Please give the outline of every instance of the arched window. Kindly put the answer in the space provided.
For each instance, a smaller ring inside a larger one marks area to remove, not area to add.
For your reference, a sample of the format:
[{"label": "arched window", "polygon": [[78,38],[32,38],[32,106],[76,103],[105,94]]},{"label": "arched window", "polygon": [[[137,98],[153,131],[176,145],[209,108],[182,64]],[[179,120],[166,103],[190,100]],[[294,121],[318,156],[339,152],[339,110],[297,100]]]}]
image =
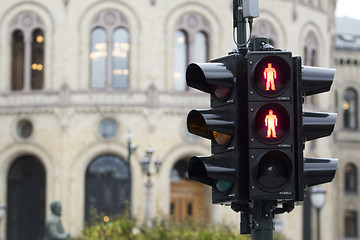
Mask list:
[{"label": "arched window", "polygon": [[351,211],[347,210],[345,213],[344,230],[344,237],[352,238],[356,238],[358,237],[357,216],[357,212],[355,211]]},{"label": "arched window", "polygon": [[24,60],[25,50],[24,35],[22,31],[18,30],[17,30],[12,33],[12,78],[11,82],[12,90],[22,90],[24,87]]},{"label": "arched window", "polygon": [[90,56],[91,60],[91,87],[94,88],[105,88],[106,84],[107,70],[107,52],[106,35],[106,31],[102,28],[94,28],[91,34],[91,52]]},{"label": "arched window", "polygon": [[344,124],[344,128],[349,129],[357,129],[357,124],[358,120],[357,113],[357,91],[351,88],[347,88],[343,96],[343,114]]},{"label": "arched window", "polygon": [[206,33],[202,31],[198,31],[195,35],[194,42],[193,53],[193,57],[192,61],[195,62],[201,63],[202,62],[207,62],[208,60],[208,37]]},{"label": "arched window", "polygon": [[32,71],[31,80],[31,89],[42,89],[43,87],[44,71],[43,72],[44,64],[44,34],[42,30],[40,29],[35,29],[32,34],[32,52],[31,57],[32,55],[31,67]]},{"label": "arched window", "polygon": [[44,167],[38,159],[32,156],[24,155],[16,159],[12,165],[8,173],[7,186],[7,234],[7,239],[21,240],[24,239],[44,239],[45,214],[45,204],[46,182],[46,173]]},{"label": "arched window", "polygon": [[119,157],[112,155],[103,155],[98,157],[90,163],[87,169],[85,178],[86,182],[85,191],[85,220],[90,220],[91,214],[91,209],[96,210],[98,214],[103,214],[103,217],[124,213],[126,204],[130,203],[130,173],[129,166]]},{"label": "arched window", "polygon": [[[309,66],[316,66],[318,63],[318,46],[319,48],[318,42],[316,36],[313,32],[309,32],[306,36],[304,40],[304,51],[303,56],[304,56],[303,60],[303,64]],[[305,103],[308,104],[315,105],[317,96],[309,96],[305,98]],[[315,141],[311,141],[312,148],[315,148]]]},{"label": "arched window", "polygon": [[102,12],[94,18],[91,28],[91,35],[90,64],[90,87],[94,89],[127,89],[129,86],[130,66],[129,68],[130,36],[128,29],[128,22],[121,13],[111,10],[107,10]]},{"label": "arched window", "polygon": [[174,76],[174,89],[177,90],[184,90],[186,89],[186,85],[184,81],[185,77],[185,73],[188,62],[188,41],[187,34],[183,31],[179,30],[175,32],[174,47],[174,73],[173,78]]},{"label": "arched window", "polygon": [[201,15],[193,13],[187,13],[181,17],[177,23],[176,27],[176,31],[174,32],[173,47],[174,48],[173,59],[174,66],[173,67],[173,82],[174,90],[183,91],[187,89],[185,81],[185,73],[187,65],[191,62],[207,62],[209,57],[209,37],[211,32],[210,29],[209,24]]},{"label": "arched window", "polygon": [[124,28],[118,28],[114,30],[113,37],[112,56],[113,62],[112,70],[113,86],[115,88],[120,88],[124,89],[128,87],[129,67],[129,55],[128,57],[130,47],[129,42],[129,35],[128,31]]},{"label": "arched window", "polygon": [[12,22],[10,26],[11,33],[12,55],[11,85],[11,90],[24,90],[37,89],[35,90],[43,89],[44,85],[44,62],[45,44],[44,25],[42,21],[35,13],[27,12],[18,15]]},{"label": "arched window", "polygon": [[351,164],[347,164],[345,168],[345,191],[348,193],[357,193],[357,169],[355,165]]},{"label": "arched window", "polygon": [[318,42],[316,37],[314,33],[313,32],[309,32],[306,36],[305,38],[304,47],[304,64],[308,66],[316,66],[318,62]]}]

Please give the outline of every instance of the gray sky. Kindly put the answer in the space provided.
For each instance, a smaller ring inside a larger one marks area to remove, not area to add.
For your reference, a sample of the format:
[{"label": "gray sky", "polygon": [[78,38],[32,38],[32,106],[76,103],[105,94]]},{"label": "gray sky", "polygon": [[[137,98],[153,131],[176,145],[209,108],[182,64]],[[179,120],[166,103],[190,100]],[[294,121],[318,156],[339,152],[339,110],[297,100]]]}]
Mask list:
[{"label": "gray sky", "polygon": [[346,17],[360,19],[360,1],[358,0],[338,0],[337,5],[336,11],[335,13],[337,17]]}]

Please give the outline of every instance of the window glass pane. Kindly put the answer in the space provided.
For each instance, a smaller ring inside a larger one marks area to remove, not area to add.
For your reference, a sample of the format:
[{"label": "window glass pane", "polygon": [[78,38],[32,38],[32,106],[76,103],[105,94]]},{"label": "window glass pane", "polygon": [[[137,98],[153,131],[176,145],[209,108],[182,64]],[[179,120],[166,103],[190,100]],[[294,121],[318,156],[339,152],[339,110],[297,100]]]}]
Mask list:
[{"label": "window glass pane", "polygon": [[40,161],[34,157],[25,155],[18,158],[13,164],[10,169],[8,177],[9,179],[13,180],[28,179],[26,180],[33,179],[45,179],[45,172],[43,167]]},{"label": "window glass pane", "polygon": [[100,124],[99,125],[99,131],[102,137],[103,136],[105,138],[111,138],[115,136],[117,134],[118,130],[118,125],[114,120],[110,118],[105,118],[107,119],[102,120]]},{"label": "window glass pane", "polygon": [[16,128],[18,136],[24,139],[28,138],[32,135],[33,131],[33,127],[32,122],[26,119],[21,119],[23,120],[19,121]]},{"label": "window glass pane", "polygon": [[91,71],[91,88],[105,88],[106,84],[106,76],[107,58],[108,52],[106,40],[106,31],[102,28],[97,28],[92,31],[91,36],[91,51],[90,55],[91,67],[90,65]]},{"label": "window glass pane", "polygon": [[32,52],[31,73],[31,89],[41,89],[43,88],[44,68],[44,34],[42,30],[38,29],[37,29],[33,31],[32,40]]},{"label": "window glass pane", "polygon": [[305,49],[304,56],[304,64],[307,65],[313,66],[317,65],[317,61],[318,43],[317,39],[314,33],[312,32],[310,32],[306,35],[305,42],[304,46],[305,44],[304,51]]},{"label": "window glass pane", "polygon": [[357,212],[353,211],[346,211],[345,214],[345,237],[351,237],[356,238],[357,236]]},{"label": "window glass pane", "polygon": [[174,71],[173,75],[174,83],[174,89],[179,91],[183,91],[186,90],[185,73],[187,65],[188,58],[187,54],[188,50],[188,42],[186,33],[183,31],[179,30],[175,32],[174,39],[174,65],[173,67]]},{"label": "window glass pane", "polygon": [[123,160],[116,156],[112,155],[104,155],[97,158],[89,165],[86,176],[89,178],[95,178],[116,179],[123,179],[128,180],[129,176],[129,171],[128,166]]},{"label": "window glass pane", "polygon": [[348,192],[356,193],[357,191],[357,172],[356,167],[352,164],[347,164],[345,168],[345,191]]},{"label": "window glass pane", "polygon": [[90,164],[86,172],[85,195],[85,219],[90,220],[92,209],[96,211],[100,218],[107,217],[124,213],[127,205],[130,201],[130,180],[129,165],[124,162],[121,158],[113,155],[103,155],[98,157],[92,162]]},{"label": "window glass pane", "polygon": [[351,89],[347,89],[345,92],[344,97],[343,107],[344,113],[344,128],[355,129],[357,128],[357,94],[355,90]]},{"label": "window glass pane", "polygon": [[128,81],[130,72],[129,67],[129,52],[130,48],[129,39],[129,34],[127,30],[123,28],[117,28],[113,34],[113,43],[112,54],[113,64],[112,68],[113,86],[115,88],[128,88]]},{"label": "window glass pane", "polygon": [[12,37],[12,75],[11,82],[12,90],[19,90],[23,89],[24,85],[24,36],[22,31],[18,30],[13,32]]},{"label": "window glass pane", "polygon": [[197,32],[195,36],[193,48],[193,61],[196,62],[207,62],[208,60],[208,42],[207,35],[203,32]]},{"label": "window glass pane", "polygon": [[7,235],[7,237],[2,239],[44,239],[45,213],[46,191],[47,193],[46,182],[46,176],[47,174],[44,167],[39,159],[30,155],[22,155],[14,161],[8,173],[7,182],[6,216],[7,227],[5,224]]}]

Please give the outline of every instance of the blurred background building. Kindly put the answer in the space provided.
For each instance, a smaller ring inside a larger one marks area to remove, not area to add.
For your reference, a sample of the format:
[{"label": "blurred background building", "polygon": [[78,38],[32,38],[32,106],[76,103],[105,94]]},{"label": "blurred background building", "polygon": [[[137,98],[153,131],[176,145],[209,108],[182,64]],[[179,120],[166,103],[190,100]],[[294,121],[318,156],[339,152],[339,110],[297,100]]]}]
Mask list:
[{"label": "blurred background building", "polygon": [[[141,221],[150,216],[169,216],[179,220],[203,216],[212,221],[226,221],[238,228],[239,216],[228,207],[212,206],[210,189],[200,184],[188,181],[186,168],[189,157],[195,155],[206,155],[210,153],[209,142],[187,133],[186,116],[192,108],[208,108],[209,96],[187,88],[184,73],[189,62],[203,62],[225,55],[235,47],[232,38],[232,0],[139,0],[135,1],[117,0],[102,1],[98,0],[55,0],[10,1],[0,0],[0,201],[6,208],[5,218],[0,223],[0,238],[12,240],[23,239],[42,239],[46,217],[50,214],[49,205],[53,200],[61,200],[63,207],[63,226],[77,236],[95,208],[107,222],[112,215],[124,213],[129,207],[132,215]],[[266,36],[276,48],[292,51],[294,56],[302,56],[303,65],[338,68],[331,93],[306,98],[306,109],[339,112],[336,131],[331,137],[306,144],[306,157],[340,157],[336,179],[326,186],[326,203],[321,212],[323,239],[334,240],[349,238],[358,239],[359,213],[357,170],[360,166],[359,156],[358,107],[360,45],[358,28],[349,28],[354,24],[341,19],[336,33],[334,14],[337,0],[260,0],[260,18],[254,20],[254,36]],[[291,213],[278,216],[282,231],[290,240],[315,239],[314,211],[308,199]],[[144,174],[140,162],[151,160],[148,173]],[[147,180],[151,180],[150,188],[143,186]]]}]

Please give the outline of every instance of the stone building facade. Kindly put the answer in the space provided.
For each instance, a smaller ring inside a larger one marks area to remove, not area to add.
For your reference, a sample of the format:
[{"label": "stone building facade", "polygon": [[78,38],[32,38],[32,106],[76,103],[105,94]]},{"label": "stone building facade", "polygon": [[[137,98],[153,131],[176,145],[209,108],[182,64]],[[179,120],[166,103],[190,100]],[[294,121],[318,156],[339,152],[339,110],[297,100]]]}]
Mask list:
[{"label": "stone building facade", "polygon": [[[21,239],[32,229],[32,240],[41,237],[44,220],[49,214],[49,204],[54,200],[60,200],[63,205],[63,225],[76,236],[80,233],[93,205],[106,215],[124,212],[125,205],[130,205],[132,215],[140,220],[145,218],[146,195],[144,185],[147,178],[142,172],[139,162],[144,158],[149,147],[153,149],[152,160],[160,160],[162,164],[159,173],[155,175],[155,167],[151,165],[153,188],[151,208],[154,215],[172,216],[182,219],[193,216],[206,216],[215,221],[227,220],[236,226],[240,218],[227,207],[211,206],[210,189],[186,180],[186,161],[191,155],[209,155],[209,142],[191,135],[186,132],[186,115],[192,108],[207,108],[209,104],[208,96],[186,87],[184,74],[187,64],[194,61],[202,62],[225,55],[235,47],[232,38],[232,0],[215,0],[210,2],[206,0],[142,0],[136,1],[116,0],[10,1],[2,0],[0,12],[0,118],[1,122],[0,141],[0,202],[5,204],[7,210],[5,219],[1,223],[0,238]],[[254,22],[254,36],[268,36],[274,46],[302,56],[304,64],[326,67],[331,66],[334,52],[334,16],[335,2],[322,0],[260,0],[260,17]],[[335,182],[327,185],[329,196],[323,215],[330,220],[325,223],[324,238],[337,239],[342,236],[342,229],[333,227],[338,223],[334,216],[337,188],[342,187]],[[278,217],[283,223],[283,232],[292,240],[302,239],[303,208],[298,206],[293,213]],[[307,156],[335,157],[330,138],[307,146]],[[333,110],[334,94],[323,94],[306,100],[307,108],[326,111]],[[129,158],[128,131],[132,132],[131,143],[139,145]],[[19,234],[19,227],[29,226]]]},{"label": "stone building facade", "polygon": [[337,231],[342,238],[339,239],[359,239],[359,223],[358,219],[359,203],[358,177],[359,161],[358,157],[359,155],[359,105],[358,100],[359,82],[358,78],[359,72],[360,43],[359,38],[359,31],[360,21],[346,18],[340,18],[336,20],[336,30],[335,49],[333,63],[337,71],[335,86],[334,106],[336,107],[338,114],[338,118],[336,128],[335,142],[337,149],[337,154],[341,159],[338,166],[336,187],[337,191],[335,196],[336,206],[336,213],[339,223],[336,227]]}]

